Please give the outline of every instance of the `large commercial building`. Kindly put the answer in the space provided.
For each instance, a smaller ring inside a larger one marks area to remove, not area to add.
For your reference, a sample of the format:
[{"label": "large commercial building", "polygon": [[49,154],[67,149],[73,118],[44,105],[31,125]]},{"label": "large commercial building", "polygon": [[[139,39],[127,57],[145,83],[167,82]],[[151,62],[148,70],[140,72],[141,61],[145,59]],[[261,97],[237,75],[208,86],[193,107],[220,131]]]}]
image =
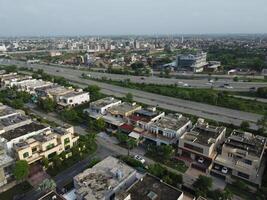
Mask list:
[{"label": "large commercial building", "polygon": [[124,190],[128,189],[137,179],[137,174],[136,170],[130,167],[119,160],[113,157],[109,156],[91,168],[88,169],[74,177],[74,184],[76,191],[76,196],[77,200],[111,200],[115,199],[117,194]]},{"label": "large commercial building", "polygon": [[185,157],[191,160],[191,166],[207,173],[208,173],[212,165],[211,165],[217,154],[217,147],[224,142],[226,129],[227,128],[223,127],[212,126],[205,122],[200,118],[191,130],[183,134],[183,135],[179,140],[178,153],[181,157]]},{"label": "large commercial building", "polygon": [[178,71],[187,71],[198,72],[202,72],[205,65],[207,65],[207,60],[206,62],[207,57],[207,53],[201,52],[194,54],[181,54],[177,55],[176,63],[176,67]]},{"label": "large commercial building", "polygon": [[266,166],[264,156],[264,152],[266,148],[266,144],[267,138],[260,136],[251,134],[251,133],[234,130],[231,134],[226,140],[222,147],[221,155],[220,153],[214,161],[213,170],[212,168],[212,173],[223,178],[227,181],[231,181],[231,176],[237,177],[256,184],[261,186],[262,177],[265,166]]}]

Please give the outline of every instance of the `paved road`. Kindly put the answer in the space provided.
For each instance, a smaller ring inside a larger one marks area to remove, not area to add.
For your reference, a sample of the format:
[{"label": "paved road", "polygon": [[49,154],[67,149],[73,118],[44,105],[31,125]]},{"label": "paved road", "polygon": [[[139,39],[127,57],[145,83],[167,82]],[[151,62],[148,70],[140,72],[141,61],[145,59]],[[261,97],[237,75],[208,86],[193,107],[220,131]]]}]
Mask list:
[{"label": "paved road", "polygon": [[257,122],[262,116],[257,114],[239,111],[231,109],[194,102],[155,94],[127,88],[125,88],[108,84],[80,78],[81,72],[77,70],[69,69],[63,69],[63,71],[59,71],[57,67],[51,66],[35,65],[31,65],[35,69],[44,69],[45,72],[52,75],[56,75],[64,77],[69,80],[76,83],[81,87],[85,87],[88,85],[93,84],[97,85],[102,89],[101,92],[108,95],[113,95],[119,97],[125,96],[129,92],[133,94],[135,101],[154,106],[158,106],[162,108],[182,113],[186,113],[197,116],[229,124],[240,125],[242,121],[249,121],[252,129],[256,129],[258,128],[256,124]]},{"label": "paved road", "polygon": [[[170,85],[175,84],[182,87],[186,84],[190,85],[191,87],[198,88],[209,88],[213,87],[214,89],[232,91],[248,91],[252,87],[258,88],[259,87],[267,87],[267,82],[234,82],[230,77],[232,76],[225,75],[220,77],[220,80],[214,82],[213,84],[209,83],[207,75],[200,74],[194,75],[195,79],[190,78],[191,74],[179,74],[179,76],[187,77],[187,79],[164,78],[160,78],[156,76],[147,77],[137,76],[132,76],[116,74],[112,74],[99,72],[89,72],[77,70],[77,74],[78,72],[81,76],[81,73],[87,73],[91,75],[91,77],[98,78],[106,77],[106,78],[114,80],[122,80],[129,79],[133,82],[140,83],[150,83],[157,84]],[[42,67],[51,67],[52,65],[31,64],[26,63],[21,61],[11,60],[0,59],[0,64],[10,64],[21,65],[25,67],[31,67],[35,68]],[[72,68],[68,67],[60,65],[53,65],[54,67],[58,67],[63,68],[59,71],[63,72]],[[220,88],[226,83],[231,85],[233,87],[232,89]]]}]

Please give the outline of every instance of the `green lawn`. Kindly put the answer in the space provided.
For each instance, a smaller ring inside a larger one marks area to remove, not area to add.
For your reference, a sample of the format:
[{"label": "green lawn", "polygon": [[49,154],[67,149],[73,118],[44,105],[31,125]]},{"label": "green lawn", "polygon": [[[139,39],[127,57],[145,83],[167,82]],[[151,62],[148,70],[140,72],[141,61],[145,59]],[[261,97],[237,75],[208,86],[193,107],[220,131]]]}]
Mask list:
[{"label": "green lawn", "polygon": [[4,192],[0,194],[0,199],[3,200],[12,200],[16,195],[20,195],[25,193],[31,190],[32,188],[32,186],[26,181],[24,182],[23,182]]},{"label": "green lawn", "polygon": [[183,173],[185,173],[188,168],[183,161],[177,160],[169,160],[171,161],[167,161],[167,162],[163,164],[167,165],[167,166],[172,168]]}]

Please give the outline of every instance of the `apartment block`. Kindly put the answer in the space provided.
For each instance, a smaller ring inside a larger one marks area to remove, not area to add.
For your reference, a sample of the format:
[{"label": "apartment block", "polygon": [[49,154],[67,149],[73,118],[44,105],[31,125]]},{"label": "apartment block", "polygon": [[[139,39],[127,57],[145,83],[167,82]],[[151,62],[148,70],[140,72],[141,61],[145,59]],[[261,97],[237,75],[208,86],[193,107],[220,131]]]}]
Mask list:
[{"label": "apartment block", "polygon": [[19,141],[19,142],[14,144],[14,151],[16,156],[18,160],[26,160],[30,164],[39,160],[45,157],[49,159],[56,155],[73,147],[73,146],[77,141],[79,137],[74,133],[74,129],[71,125],[71,127],[65,127],[67,128],[60,127],[47,129],[40,133]]},{"label": "apartment block", "polygon": [[149,130],[144,132],[142,136],[148,141],[155,143],[158,145],[165,144],[170,145],[168,144],[173,144],[177,143],[182,134],[188,130],[192,127],[192,123],[190,119],[180,114],[170,114],[166,116],[160,116],[160,118],[154,122],[150,124],[148,128]]},{"label": "apartment block", "polygon": [[212,170],[213,174],[223,178],[227,181],[231,181],[232,177],[237,177],[256,184],[261,186],[261,181],[264,169],[266,165],[264,157],[264,152],[266,148],[266,144],[267,138],[250,133],[236,130],[234,130],[231,134],[226,140],[223,145],[221,153],[215,158],[214,163]]},{"label": "apartment block", "polygon": [[119,160],[111,156],[109,156],[91,168],[88,169],[74,177],[74,184],[76,196],[76,200],[109,200],[116,199],[116,197],[121,191],[126,190],[137,180],[137,174],[136,170],[130,167]]},{"label": "apartment block", "polygon": [[187,158],[191,161],[191,166],[202,171],[207,172],[211,169],[211,165],[217,154],[217,147],[223,143],[225,136],[226,128],[224,127],[211,126],[202,119],[199,119],[198,121],[190,131],[186,132],[181,136],[179,140],[178,151],[179,156]]}]

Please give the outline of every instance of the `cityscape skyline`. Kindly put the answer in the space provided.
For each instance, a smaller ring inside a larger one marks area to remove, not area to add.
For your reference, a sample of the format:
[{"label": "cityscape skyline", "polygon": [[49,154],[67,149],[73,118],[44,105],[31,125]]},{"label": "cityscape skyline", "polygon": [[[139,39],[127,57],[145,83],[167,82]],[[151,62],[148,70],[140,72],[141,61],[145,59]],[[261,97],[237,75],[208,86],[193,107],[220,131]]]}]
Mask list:
[{"label": "cityscape skyline", "polygon": [[[65,35],[72,36],[77,35],[81,36],[90,35],[164,35],[187,34],[241,34],[267,33],[267,27],[263,26],[265,17],[267,13],[267,9],[264,5],[264,0],[258,0],[253,2],[237,0],[235,2],[218,0],[215,1],[207,0],[201,2],[180,0],[176,1],[172,0],[168,0],[163,2],[147,0],[146,1],[136,0],[129,0],[126,5],[123,0],[105,1],[107,0],[94,1],[88,1],[82,0],[74,1],[68,0],[67,3],[60,0],[56,2],[49,0],[44,2],[40,1],[27,0],[22,2],[16,0],[11,2],[6,0],[0,2],[1,36],[61,36]],[[17,24],[13,26],[9,25]]]}]

